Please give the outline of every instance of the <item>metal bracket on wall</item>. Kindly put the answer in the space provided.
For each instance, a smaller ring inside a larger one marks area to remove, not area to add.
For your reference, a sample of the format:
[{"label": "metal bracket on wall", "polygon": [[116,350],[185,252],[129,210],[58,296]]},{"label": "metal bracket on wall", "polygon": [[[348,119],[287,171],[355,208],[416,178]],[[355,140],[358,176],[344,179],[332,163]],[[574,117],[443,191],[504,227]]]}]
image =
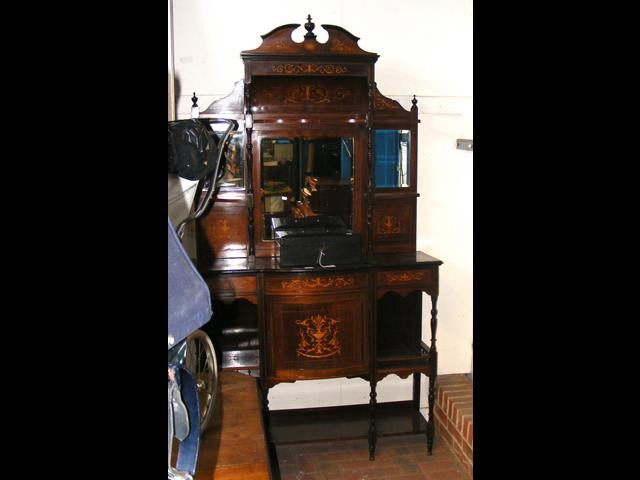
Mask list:
[{"label": "metal bracket on wall", "polygon": [[473,149],[473,140],[471,139],[457,139],[456,142],[456,148],[461,150],[465,150],[472,151]]}]

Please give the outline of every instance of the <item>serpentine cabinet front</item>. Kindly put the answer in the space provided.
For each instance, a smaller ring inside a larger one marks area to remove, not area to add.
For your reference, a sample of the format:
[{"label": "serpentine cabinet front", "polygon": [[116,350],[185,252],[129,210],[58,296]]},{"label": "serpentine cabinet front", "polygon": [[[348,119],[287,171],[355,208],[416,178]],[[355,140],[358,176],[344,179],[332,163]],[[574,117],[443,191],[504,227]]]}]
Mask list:
[{"label": "serpentine cabinet front", "polygon": [[266,323],[264,339],[265,348],[266,384],[269,388],[278,382],[337,377],[362,376],[369,374],[370,353],[369,272],[357,270],[337,273],[290,273],[266,274],[264,280],[264,316]]}]

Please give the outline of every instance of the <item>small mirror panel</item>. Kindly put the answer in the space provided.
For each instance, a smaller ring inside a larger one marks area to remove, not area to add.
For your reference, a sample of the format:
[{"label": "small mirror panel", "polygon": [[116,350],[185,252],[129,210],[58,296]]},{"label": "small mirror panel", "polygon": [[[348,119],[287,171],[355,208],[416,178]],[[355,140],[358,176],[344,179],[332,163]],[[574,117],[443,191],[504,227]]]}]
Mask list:
[{"label": "small mirror panel", "polygon": [[405,188],[410,186],[410,163],[409,158],[411,150],[410,130],[396,130],[376,129],[374,133],[375,165],[375,188]]},{"label": "small mirror panel", "polygon": [[[245,185],[244,176],[244,154],[245,134],[243,128],[232,133],[228,148],[225,150],[222,168],[224,169],[224,173],[219,185],[222,188],[236,188],[243,189]],[[228,126],[226,123],[219,123],[211,122],[211,127],[221,140]]]}]

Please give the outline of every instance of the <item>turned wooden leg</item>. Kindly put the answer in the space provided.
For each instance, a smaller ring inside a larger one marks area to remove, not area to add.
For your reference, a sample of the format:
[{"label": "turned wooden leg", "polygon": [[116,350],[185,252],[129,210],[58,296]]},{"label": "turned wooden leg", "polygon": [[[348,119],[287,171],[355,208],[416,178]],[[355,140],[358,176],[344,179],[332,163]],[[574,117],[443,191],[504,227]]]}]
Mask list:
[{"label": "turned wooden leg", "polygon": [[420,406],[421,374],[419,373],[413,373],[413,387],[412,400],[414,409],[417,411],[419,410]]},{"label": "turned wooden leg", "polygon": [[259,381],[260,389],[264,430],[265,435],[271,474],[270,478],[277,479],[279,480],[281,477],[276,446],[271,433],[270,422],[270,416],[268,395],[269,389],[265,386],[266,382]]},{"label": "turned wooden leg", "polygon": [[368,436],[369,450],[369,460],[375,460],[375,451],[377,439],[377,435],[375,419],[376,401],[376,382],[374,378],[370,383],[371,387],[370,398],[370,420]]},{"label": "turned wooden leg", "polygon": [[265,388],[263,382],[260,382],[261,404],[262,410],[265,427],[268,427],[270,422],[268,392],[268,388]]},{"label": "turned wooden leg", "polygon": [[432,370],[429,376],[429,391],[428,396],[429,416],[427,424],[427,440],[428,454],[431,455],[433,446],[434,436],[435,398],[435,394],[437,371],[437,354],[436,343],[437,321],[437,295],[432,295],[431,298],[432,303],[431,316],[431,340],[430,351]]},{"label": "turned wooden leg", "polygon": [[429,415],[426,431],[428,455],[432,455],[432,450],[434,438],[434,419],[435,413],[434,409],[435,407],[434,403],[435,395],[435,379],[433,374],[429,378],[429,391],[428,395]]}]

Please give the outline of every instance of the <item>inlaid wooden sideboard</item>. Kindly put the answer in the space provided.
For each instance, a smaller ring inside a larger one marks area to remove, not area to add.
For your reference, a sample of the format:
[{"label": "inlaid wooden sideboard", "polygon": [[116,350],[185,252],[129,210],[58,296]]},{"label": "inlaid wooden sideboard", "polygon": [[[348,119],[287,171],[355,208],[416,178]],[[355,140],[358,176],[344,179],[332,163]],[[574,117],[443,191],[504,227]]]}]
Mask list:
[{"label": "inlaid wooden sideboard", "polygon": [[[350,431],[350,437],[369,436],[370,458],[374,458],[377,433],[400,433],[395,430],[378,432],[376,421],[376,383],[387,375],[396,374],[404,378],[414,374],[414,399],[405,407],[404,418],[410,419],[410,432],[426,432],[429,453],[433,442],[433,420],[424,423],[419,412],[419,373],[429,376],[429,409],[433,412],[434,400],[433,394],[437,370],[436,336],[439,260],[421,252],[413,254],[380,254],[363,263],[333,268],[281,268],[273,258],[257,258],[253,261],[219,260],[204,275],[214,295],[214,305],[223,309],[240,300],[256,305],[254,324],[258,339],[253,348],[243,345],[234,350],[226,349],[222,367],[255,369],[260,379],[265,412],[268,412],[268,389],[281,382],[346,377],[360,377],[370,382],[370,403],[367,409],[369,420],[364,431]],[[431,298],[430,343],[422,342],[421,300],[423,291]],[[256,358],[255,365],[242,364],[241,358]],[[278,434],[272,435],[268,432],[269,441],[278,443]],[[227,314],[226,323],[232,326],[236,320]],[[332,413],[325,411],[318,414],[318,421]],[[247,350],[252,350],[254,355],[246,355]],[[251,318],[243,324],[251,325]]]},{"label": "inlaid wooden sideboard", "polygon": [[[378,435],[425,432],[430,453],[434,436],[432,415],[427,422],[419,412],[420,374],[429,377],[428,404],[433,413],[437,359],[436,342],[439,260],[416,250],[418,119],[417,98],[409,98],[407,108],[381,93],[375,81],[375,64],[379,55],[359,48],[358,38],[340,26],[322,25],[329,38],[324,42],[317,41],[311,16],[307,17],[303,41],[293,41],[292,34],[300,24],[285,24],[266,33],[257,48],[241,51],[245,77],[236,83],[231,93],[201,110],[200,118],[218,133],[227,126],[215,123],[217,118],[234,120],[239,126],[226,148],[223,178],[211,208],[199,219],[196,226],[198,267],[211,289],[216,315],[205,327],[218,348],[222,368],[248,371],[259,379],[270,446],[297,440],[367,436],[373,460]],[[303,267],[285,268],[280,265],[281,252],[275,230],[282,220],[312,216],[337,217],[360,242],[360,255],[333,268],[321,268],[315,258]],[[269,412],[267,391],[277,383],[357,376],[369,382],[369,404],[358,406]],[[413,398],[407,402],[377,403],[376,384],[388,374],[414,378]],[[422,301],[425,293],[431,301],[430,340],[423,341]]]}]

